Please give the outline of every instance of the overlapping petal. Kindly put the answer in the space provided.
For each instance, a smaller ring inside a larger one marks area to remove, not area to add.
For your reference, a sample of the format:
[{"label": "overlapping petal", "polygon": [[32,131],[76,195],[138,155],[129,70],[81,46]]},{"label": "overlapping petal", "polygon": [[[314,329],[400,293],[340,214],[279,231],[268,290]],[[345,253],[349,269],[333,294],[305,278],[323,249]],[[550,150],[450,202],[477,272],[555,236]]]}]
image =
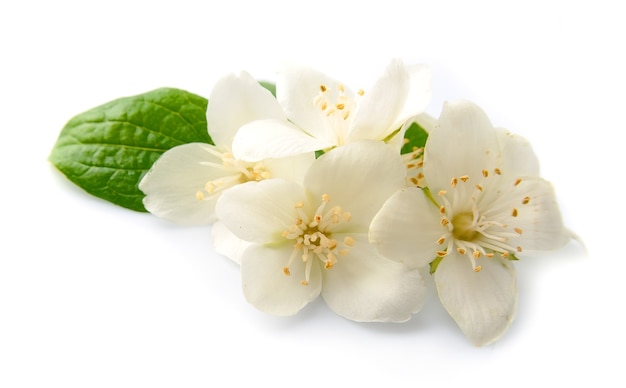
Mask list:
[{"label": "overlapping petal", "polygon": [[295,183],[281,179],[270,179],[259,182],[250,182],[233,187],[221,195],[216,206],[216,213],[219,219],[238,237],[246,241],[260,243],[265,243],[281,239],[281,234],[287,226],[291,225],[298,216],[294,208],[295,204],[304,200],[305,195],[301,186]]},{"label": "overlapping petal", "polygon": [[217,221],[211,226],[211,233],[214,247],[216,252],[231,259],[237,264],[241,264],[241,258],[244,252],[252,243],[241,239],[234,234],[221,222]]},{"label": "overlapping petal", "polygon": [[336,144],[332,141],[324,141],[318,138],[312,137],[290,123],[282,120],[269,120],[262,120],[254,121],[242,126],[234,139],[232,146],[233,153],[236,158],[246,161],[256,161],[271,158],[282,158],[305,153],[310,153],[312,156],[315,151],[329,148]]},{"label": "overlapping petal", "polygon": [[239,75],[231,74],[224,77],[217,81],[209,97],[209,103],[207,109],[207,116],[208,130],[214,143],[221,147],[225,147],[230,149],[234,136],[241,126],[251,121],[269,119],[285,120],[285,115],[280,105],[271,93],[260,85],[249,73],[242,71]]},{"label": "overlapping petal", "polygon": [[387,136],[400,127],[402,123],[398,121],[403,110],[410,90],[410,76],[405,64],[398,60],[393,60],[388,67],[384,75],[375,83],[371,89],[365,92],[358,104],[349,131],[348,137],[350,141],[367,139],[376,140],[384,140]]},{"label": "overlapping petal", "polygon": [[324,283],[322,291],[322,296],[330,308],[336,313],[346,318],[356,321],[379,322],[402,322],[410,319],[412,313],[419,311],[423,304],[426,292],[423,280],[417,269],[409,270],[402,264],[388,260],[376,252],[375,248],[367,243],[366,235],[354,236],[356,241],[355,246],[347,256],[343,257],[331,270],[324,272]]},{"label": "overlapping petal", "polygon": [[366,230],[373,217],[387,199],[397,190],[405,186],[405,168],[399,155],[389,146],[381,142],[364,140],[359,142],[355,142],[334,150],[320,157],[311,167],[306,175],[304,183],[313,198],[318,198],[324,194],[328,194],[333,204],[337,204],[352,214],[351,227]]},{"label": "overlapping petal", "polygon": [[420,188],[403,188],[388,199],[372,221],[369,233],[370,242],[377,247],[380,253],[386,257],[404,263],[413,267],[422,267],[427,265],[436,258],[436,251],[442,248],[436,242],[442,234],[442,229],[435,226],[441,221],[439,211],[427,197]]}]

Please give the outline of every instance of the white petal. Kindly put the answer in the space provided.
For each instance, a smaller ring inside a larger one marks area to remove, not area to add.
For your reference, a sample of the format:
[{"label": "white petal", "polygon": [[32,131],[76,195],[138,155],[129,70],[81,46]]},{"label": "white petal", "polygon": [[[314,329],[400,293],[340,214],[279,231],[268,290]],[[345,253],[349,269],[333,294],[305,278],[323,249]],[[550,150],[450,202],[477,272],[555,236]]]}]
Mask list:
[{"label": "white petal", "polygon": [[295,260],[290,267],[291,275],[285,275],[283,269],[286,265],[293,248],[291,244],[276,246],[264,246],[253,243],[243,254],[241,265],[243,291],[247,301],[260,310],[273,315],[284,316],[294,315],[307,304],[319,295],[322,285],[319,265],[313,262],[308,285],[304,287],[301,283],[305,269],[305,264],[300,260]]},{"label": "white petal", "polygon": [[407,67],[410,78],[410,88],[403,109],[398,118],[396,126],[399,125],[411,117],[421,114],[428,105],[431,99],[432,95],[431,80],[432,76],[430,68],[426,65],[411,65]]},{"label": "white petal", "polygon": [[298,128],[286,121],[278,120],[260,120],[251,122],[241,127],[237,133],[233,141],[232,148],[234,157],[240,160],[249,161],[258,161],[271,158],[281,158],[306,153],[312,153],[317,150],[321,150],[335,145],[329,142],[324,142],[308,135]]},{"label": "white petal", "polygon": [[384,202],[396,191],[405,186],[405,179],[406,171],[399,154],[390,147],[382,142],[374,141],[360,141],[336,148],[320,157],[310,168],[305,178],[305,186],[312,196],[311,201],[318,201],[323,194],[328,194],[331,200],[330,205],[341,207],[352,214],[351,225],[358,225],[366,230],[373,217],[378,211]]},{"label": "white petal", "polygon": [[271,178],[280,178],[301,184],[306,173],[315,160],[315,153],[310,152],[294,156],[276,159],[264,159],[263,164],[265,168],[269,173]]},{"label": "white petal", "polygon": [[264,88],[247,72],[241,72],[239,76],[231,74],[220,79],[215,85],[209,97],[209,103],[207,109],[207,115],[208,131],[215,144],[222,147],[230,148],[236,131],[244,124],[254,120],[270,119],[285,120],[285,115],[279,103],[269,91]]},{"label": "white petal", "polygon": [[[517,210],[515,218],[511,216],[507,222],[511,228],[519,228],[522,233],[519,237],[513,237],[507,242],[513,246],[522,248],[522,253],[527,253],[561,248],[569,241],[570,235],[563,223],[552,185],[548,182],[539,178],[525,178],[516,188],[513,206]],[[523,204],[526,198],[529,203]]]},{"label": "white petal", "polygon": [[496,167],[495,163],[499,158],[499,150],[496,131],[485,114],[478,106],[466,101],[445,103],[440,117],[435,127],[430,133],[425,147],[424,162],[424,173],[427,184],[435,193],[442,189],[448,189],[451,178],[467,175],[472,179],[481,178],[482,170],[490,171]]},{"label": "white petal", "polygon": [[330,269],[322,269],[324,280],[322,295],[329,307],[336,313],[348,319],[363,322],[402,322],[410,319],[412,313],[419,311],[423,304],[426,291],[421,274],[415,269],[411,269],[399,263],[388,260],[378,254],[372,246],[368,244],[365,236],[353,236],[357,242],[347,256],[339,258],[337,263]]},{"label": "white petal", "polygon": [[439,210],[426,196],[420,188],[405,188],[395,193],[391,198],[387,200],[370,225],[369,238],[372,244],[376,246],[382,255],[392,260],[404,263],[413,267],[422,267],[428,265],[436,256],[436,252],[445,248],[437,244],[438,239],[447,231],[440,224],[440,217]]},{"label": "white petal", "polygon": [[[276,84],[277,94],[277,99],[287,115],[288,119],[311,136],[321,141],[334,143],[336,135],[332,125],[321,109],[315,105],[314,100],[320,92],[321,85],[326,86],[328,99],[334,102],[337,98],[340,83],[324,74],[311,68],[293,63],[287,63],[279,73]],[[347,97],[352,98],[352,93],[349,89],[344,87],[344,92]]]},{"label": "white petal", "polygon": [[243,252],[252,244],[235,236],[222,222],[217,221],[212,226],[212,239],[216,252],[230,259],[239,264],[241,263],[241,257]]},{"label": "white petal", "polygon": [[456,322],[467,337],[477,346],[485,345],[497,340],[506,332],[516,313],[517,301],[516,272],[510,261],[496,257],[479,259],[478,264],[482,266],[481,272],[474,272],[468,258],[452,252],[441,261],[435,273],[434,278],[441,303]]},{"label": "white petal", "polygon": [[238,237],[246,241],[261,243],[267,243],[285,240],[280,234],[294,223],[297,217],[294,205],[306,199],[303,189],[295,183],[279,179],[270,179],[259,182],[250,182],[238,185],[227,190],[222,194],[216,205],[216,214],[226,227]]},{"label": "white petal", "polygon": [[385,73],[374,85],[371,89],[366,91],[356,110],[349,134],[349,140],[352,141],[365,139],[382,140],[399,128],[402,123],[398,121],[405,104],[410,88],[410,78],[406,67],[400,60],[393,60],[387,68]]},{"label": "white petal", "polygon": [[511,176],[539,176],[539,162],[529,142],[521,136],[513,134],[503,129],[497,129],[501,160],[497,162],[503,174]]},{"label": "white petal", "polygon": [[181,224],[192,225],[205,224],[214,221],[214,211],[217,195],[200,200],[195,196],[197,192],[203,190],[207,182],[219,178],[233,175],[233,172],[205,164],[209,162],[222,165],[222,160],[217,156],[220,152],[216,147],[201,143],[191,143],[175,147],[167,151],[160,157],[140,183],[139,187],[146,195],[143,202],[147,210],[158,216]]}]

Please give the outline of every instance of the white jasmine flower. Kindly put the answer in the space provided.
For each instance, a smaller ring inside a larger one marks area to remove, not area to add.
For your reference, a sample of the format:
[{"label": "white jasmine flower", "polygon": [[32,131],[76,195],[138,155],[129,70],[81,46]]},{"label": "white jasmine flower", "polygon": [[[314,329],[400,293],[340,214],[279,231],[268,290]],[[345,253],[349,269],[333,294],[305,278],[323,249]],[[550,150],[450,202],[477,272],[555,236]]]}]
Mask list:
[{"label": "white jasmine flower", "polygon": [[215,145],[200,143],[191,143],[175,147],[167,151],[160,157],[140,183],[139,187],[146,195],[143,202],[147,210],[156,215],[181,224],[204,224],[215,220],[214,209],[218,197],[223,191],[240,183],[278,177],[289,179],[300,177],[314,159],[314,155],[298,155],[291,158],[258,160],[251,162],[244,162],[233,157],[231,147],[235,134],[242,125],[253,120],[264,119],[286,119],[282,109],[274,97],[246,72],[242,72],[239,76],[232,74],[218,81],[210,94],[207,115],[209,133]]},{"label": "white jasmine flower", "polygon": [[423,111],[430,99],[430,72],[426,66],[407,66],[399,60],[394,60],[388,66],[384,75],[368,90],[360,89],[354,92],[343,84],[321,73],[306,67],[289,64],[279,76],[277,82],[277,99],[285,110],[288,120],[273,119],[252,122],[242,127],[233,142],[233,153],[242,160],[258,160],[270,157],[279,157],[321,150],[325,150],[359,140],[368,139],[395,143],[399,151],[403,137],[402,128],[405,121]]},{"label": "white jasmine flower", "polygon": [[363,141],[353,143],[325,154],[315,161],[307,173],[301,186],[292,181],[273,179],[239,185],[223,193],[218,201],[216,211],[219,218],[237,237],[252,243],[241,255],[241,268],[244,294],[249,302],[262,311],[275,315],[286,316],[295,314],[307,304],[321,294],[329,307],[339,315],[355,321],[405,321],[422,306],[424,287],[419,271],[385,258],[368,241],[367,234],[371,219],[390,195],[405,185],[405,170],[399,155],[390,147],[381,142]]},{"label": "white jasmine flower", "polygon": [[430,263],[439,297],[443,305],[468,338],[476,345],[483,345],[495,341],[505,332],[515,315],[517,303],[516,275],[511,261],[528,252],[560,248],[570,238],[564,227],[551,185],[539,177],[537,159],[526,141],[503,130],[494,128],[482,110],[469,102],[446,103],[436,126],[432,130],[426,143],[423,170],[428,190],[405,188],[390,198],[371,223],[370,239],[386,257],[417,267],[425,266]]}]

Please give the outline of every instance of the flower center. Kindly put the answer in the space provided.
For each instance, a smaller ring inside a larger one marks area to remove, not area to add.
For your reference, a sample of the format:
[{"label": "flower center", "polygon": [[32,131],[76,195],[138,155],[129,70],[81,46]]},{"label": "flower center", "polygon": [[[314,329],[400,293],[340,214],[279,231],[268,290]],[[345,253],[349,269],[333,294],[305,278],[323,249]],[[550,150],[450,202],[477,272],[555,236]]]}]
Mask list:
[{"label": "flower center", "polygon": [[519,215],[518,204],[525,205],[529,203],[530,197],[526,196],[522,197],[516,191],[522,180],[517,178],[511,186],[501,181],[501,170],[497,168],[491,174],[484,169],[478,184],[472,184],[469,176],[464,176],[452,178],[450,192],[443,190],[438,193],[441,200],[440,210],[441,218],[441,225],[447,231],[437,240],[437,244],[447,247],[437,252],[438,257],[443,258],[454,249],[460,254],[468,257],[475,272],[479,272],[482,268],[476,261],[482,257],[491,258],[497,253],[504,258],[514,257],[515,253],[522,252],[522,246],[514,246],[510,244],[510,238],[522,236],[522,228],[509,226],[504,220],[513,220]]},{"label": "flower center", "polygon": [[470,213],[461,213],[454,216],[451,222],[453,226],[452,234],[455,239],[460,240],[469,241],[473,241],[478,234],[478,233],[473,222],[473,215]]},{"label": "flower center", "polygon": [[301,282],[302,285],[308,285],[312,266],[316,258],[323,264],[325,269],[330,270],[337,261],[337,256],[345,256],[355,244],[355,240],[347,235],[341,242],[333,238],[333,232],[337,227],[350,221],[352,214],[343,211],[338,205],[328,210],[326,208],[330,198],[325,193],[322,197],[322,203],[317,209],[313,217],[309,218],[304,209],[304,204],[300,202],[295,205],[297,217],[294,223],[282,233],[283,237],[294,241],[294,248],[287,264],[283,269],[283,273],[288,276],[292,275],[290,269],[296,259],[301,259],[305,264],[305,271],[304,278]]},{"label": "flower center", "polygon": [[[354,98],[346,94],[345,86],[339,84],[336,90],[331,90],[325,85],[321,83],[318,94],[313,98],[313,103],[327,118],[331,126],[334,130],[336,137],[335,141],[337,145],[344,145],[347,138],[351,115],[352,111],[356,109],[357,104]],[[359,97],[364,95],[364,91],[360,89],[357,93]]]},{"label": "flower center", "polygon": [[204,162],[201,165],[213,167],[224,172],[224,176],[206,182],[203,189],[196,191],[196,197],[199,201],[209,199],[214,195],[232,186],[250,181],[259,181],[270,178],[270,173],[265,168],[263,162],[246,162],[235,159],[230,152],[221,152],[211,149],[210,152],[221,159],[222,163]]}]

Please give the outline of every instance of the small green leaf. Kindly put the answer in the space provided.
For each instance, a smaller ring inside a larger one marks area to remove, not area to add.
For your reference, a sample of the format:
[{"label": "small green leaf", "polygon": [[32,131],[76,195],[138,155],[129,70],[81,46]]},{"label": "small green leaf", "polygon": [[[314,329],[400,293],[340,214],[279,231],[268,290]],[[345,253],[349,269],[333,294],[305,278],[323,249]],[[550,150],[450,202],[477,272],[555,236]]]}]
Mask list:
[{"label": "small green leaf", "polygon": [[430,263],[430,274],[433,275],[436,271],[437,268],[443,257],[437,257],[431,262]]},{"label": "small green leaf", "polygon": [[408,141],[403,146],[401,150],[401,154],[411,153],[415,148],[422,148],[425,146],[428,135],[425,129],[421,127],[418,123],[414,122],[408,128],[405,133],[405,141]]},{"label": "small green leaf", "polygon": [[206,113],[207,99],[182,90],[170,88],[162,88],[139,95],[115,100],[80,114],[71,119],[63,129],[48,159],[74,183],[89,193],[118,205],[137,211],[146,211],[142,203],[144,195],[138,188],[139,181],[161,154],[172,147],[192,142],[213,143],[207,131]]},{"label": "small green leaf", "polygon": [[276,97],[276,85],[273,83],[266,81],[259,81],[259,84],[266,89],[271,92],[274,97]]}]

